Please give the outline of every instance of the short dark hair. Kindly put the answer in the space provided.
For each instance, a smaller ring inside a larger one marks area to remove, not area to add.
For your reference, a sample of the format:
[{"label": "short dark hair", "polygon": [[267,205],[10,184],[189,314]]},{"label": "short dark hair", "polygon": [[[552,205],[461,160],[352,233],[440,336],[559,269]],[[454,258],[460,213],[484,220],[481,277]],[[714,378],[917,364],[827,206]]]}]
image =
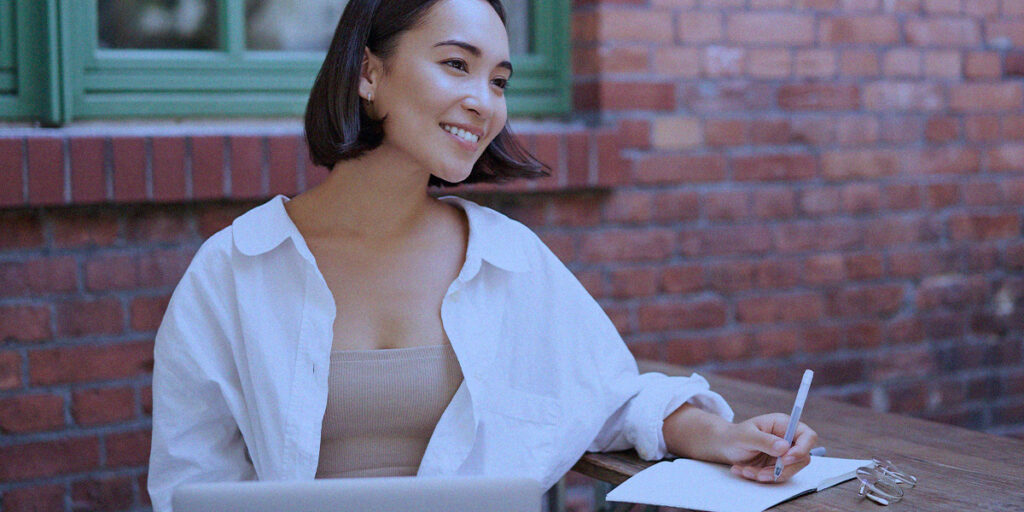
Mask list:
[{"label": "short dark hair", "polygon": [[[312,88],[305,112],[305,134],[312,162],[330,169],[339,161],[354,158],[379,146],[383,139],[383,120],[374,120],[367,115],[357,91],[365,47],[383,60],[386,73],[388,58],[393,54],[399,34],[415,27],[437,0],[350,0],[346,6],[336,29],[325,59]],[[505,125],[484,151],[463,183],[508,181],[518,178],[535,178],[550,175],[547,166],[540,162],[517,142],[506,121]],[[486,0],[494,8],[502,22],[506,23],[505,12],[500,0]],[[450,186],[457,185],[431,175],[428,186]]]}]

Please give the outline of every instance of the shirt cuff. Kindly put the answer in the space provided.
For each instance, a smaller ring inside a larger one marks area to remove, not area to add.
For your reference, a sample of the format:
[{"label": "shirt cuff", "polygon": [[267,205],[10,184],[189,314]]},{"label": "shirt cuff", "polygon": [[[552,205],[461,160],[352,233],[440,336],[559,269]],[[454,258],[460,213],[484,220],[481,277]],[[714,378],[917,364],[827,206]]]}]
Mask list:
[{"label": "shirt cuff", "polygon": [[708,382],[701,376],[695,373],[688,377],[670,377],[661,373],[653,372],[640,375],[641,391],[631,399],[625,420],[627,427],[626,437],[634,446],[639,456],[645,460],[659,460],[669,454],[662,430],[664,419],[685,403],[689,402],[704,410],[718,415],[731,422],[734,416],[732,409],[720,395],[710,390]]}]

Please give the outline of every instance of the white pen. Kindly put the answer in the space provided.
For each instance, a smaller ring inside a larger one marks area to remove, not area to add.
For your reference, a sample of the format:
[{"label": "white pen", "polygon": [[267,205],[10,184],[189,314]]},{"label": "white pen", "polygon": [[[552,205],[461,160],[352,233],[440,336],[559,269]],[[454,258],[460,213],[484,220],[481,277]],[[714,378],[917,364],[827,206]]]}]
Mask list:
[{"label": "white pen", "polygon": [[[791,414],[790,422],[785,433],[785,439],[787,443],[791,445],[804,406],[813,376],[813,370],[807,369],[804,373],[802,379]],[[776,462],[774,470],[774,480],[777,480],[781,474],[784,466],[781,461],[781,455]]]}]

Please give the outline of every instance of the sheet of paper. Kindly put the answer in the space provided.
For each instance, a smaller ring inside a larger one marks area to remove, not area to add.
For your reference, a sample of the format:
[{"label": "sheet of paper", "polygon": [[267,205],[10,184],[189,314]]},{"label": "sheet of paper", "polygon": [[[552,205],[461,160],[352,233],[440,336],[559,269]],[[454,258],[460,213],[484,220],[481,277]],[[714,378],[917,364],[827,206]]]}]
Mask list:
[{"label": "sheet of paper", "polygon": [[729,466],[687,459],[660,462],[636,474],[607,495],[606,500],[694,509],[712,512],[760,512],[792,497],[818,489],[821,482],[843,475],[849,476],[834,483],[852,478],[857,467],[871,464],[870,460],[845,459],[828,457],[812,457],[811,463],[786,482],[776,484],[754,482],[734,475],[729,471]]}]

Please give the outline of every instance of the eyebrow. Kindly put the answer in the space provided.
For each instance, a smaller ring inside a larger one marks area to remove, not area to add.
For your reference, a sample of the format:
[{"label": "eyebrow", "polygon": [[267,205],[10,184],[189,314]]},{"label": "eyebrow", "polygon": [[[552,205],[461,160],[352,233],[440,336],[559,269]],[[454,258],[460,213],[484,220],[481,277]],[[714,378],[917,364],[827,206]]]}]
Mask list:
[{"label": "eyebrow", "polygon": [[[446,40],[435,44],[434,47],[438,47],[448,45],[459,47],[469,52],[475,57],[479,58],[483,52],[477,47],[464,41],[456,40]],[[497,67],[502,67],[508,70],[511,78],[513,71],[512,64],[506,60],[497,64]]]}]

